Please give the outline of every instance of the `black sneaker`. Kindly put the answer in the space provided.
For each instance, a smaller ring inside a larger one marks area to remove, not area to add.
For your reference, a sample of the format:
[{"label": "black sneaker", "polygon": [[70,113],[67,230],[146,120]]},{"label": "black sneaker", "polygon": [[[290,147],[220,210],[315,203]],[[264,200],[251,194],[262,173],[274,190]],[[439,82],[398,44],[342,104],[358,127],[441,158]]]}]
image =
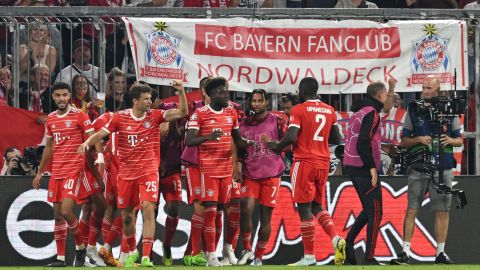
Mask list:
[{"label": "black sneaker", "polygon": [[379,262],[374,258],[372,259],[365,259],[364,265],[386,265],[383,263]]},{"label": "black sneaker", "polygon": [[76,255],[75,257],[73,266],[76,267],[80,267],[85,265],[86,251],[86,249],[81,249],[83,250],[76,250]]},{"label": "black sneaker", "polygon": [[66,265],[65,261],[63,261],[56,259],[55,261],[45,266],[48,267],[66,267]]},{"label": "black sneaker", "polygon": [[442,252],[436,257],[435,262],[435,264],[456,264],[445,254],[447,253]]},{"label": "black sneaker", "polygon": [[353,243],[351,243],[347,241],[346,244],[346,258],[345,263],[349,265],[357,265],[357,263]]},{"label": "black sneaker", "polygon": [[390,263],[392,265],[408,265],[409,263],[409,258],[405,251],[404,253],[403,251],[399,254],[398,254],[396,259],[392,259]]}]

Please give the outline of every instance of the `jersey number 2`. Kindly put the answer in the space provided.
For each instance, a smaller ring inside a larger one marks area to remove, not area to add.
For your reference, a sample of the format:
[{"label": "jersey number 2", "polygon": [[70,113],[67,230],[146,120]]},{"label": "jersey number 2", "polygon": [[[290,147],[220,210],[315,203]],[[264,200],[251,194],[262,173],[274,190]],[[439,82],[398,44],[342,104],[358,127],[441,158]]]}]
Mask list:
[{"label": "jersey number 2", "polygon": [[315,141],[319,141],[323,142],[324,141],[324,137],[319,135],[323,129],[326,123],[326,119],[325,115],[321,114],[316,114],[315,119],[316,122],[320,124],[319,125],[314,135],[313,140]]}]

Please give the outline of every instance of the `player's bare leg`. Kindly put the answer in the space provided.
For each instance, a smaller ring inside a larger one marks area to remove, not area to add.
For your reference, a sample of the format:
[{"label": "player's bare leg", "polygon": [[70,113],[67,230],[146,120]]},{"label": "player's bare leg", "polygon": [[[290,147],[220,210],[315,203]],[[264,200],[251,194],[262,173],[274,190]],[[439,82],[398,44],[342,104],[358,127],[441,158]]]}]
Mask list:
[{"label": "player's bare leg", "polygon": [[252,259],[253,253],[251,244],[252,228],[252,216],[255,206],[255,199],[246,197],[241,199],[241,207],[240,224],[241,234],[244,250],[242,251],[238,261],[238,265],[245,265],[248,260]]},{"label": "player's bare leg", "polygon": [[178,210],[179,208],[179,201],[167,201],[165,208],[167,215],[165,223],[165,229],[163,245],[163,255],[162,262],[164,265],[169,266],[173,264],[173,260],[171,250],[171,244],[178,224],[179,216]]},{"label": "player's bare leg", "polygon": [[346,258],[346,243],[344,239],[339,236],[336,230],[335,225],[330,215],[327,211],[323,209],[321,204],[320,204],[313,200],[312,205],[312,210],[313,214],[316,218],[319,224],[323,229],[324,231],[330,238],[335,251],[335,256],[334,261],[335,265],[342,265]]}]

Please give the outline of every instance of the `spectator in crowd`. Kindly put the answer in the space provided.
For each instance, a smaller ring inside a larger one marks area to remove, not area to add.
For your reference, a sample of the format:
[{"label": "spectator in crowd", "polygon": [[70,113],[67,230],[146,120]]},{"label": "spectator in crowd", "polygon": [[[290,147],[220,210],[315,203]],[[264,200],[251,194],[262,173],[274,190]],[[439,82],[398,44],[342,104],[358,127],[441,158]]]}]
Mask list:
[{"label": "spectator in crowd", "polygon": [[414,7],[416,0],[372,0],[371,2],[375,3],[379,8],[409,8]]},{"label": "spectator in crowd", "polygon": [[26,42],[19,47],[19,64],[21,80],[25,82],[28,81],[29,75],[32,67],[38,64],[45,64],[49,68],[50,72],[54,71],[56,64],[56,48],[50,45],[49,46],[50,41],[48,33],[48,29],[46,25],[35,23],[37,24],[30,25],[28,32],[28,38]]},{"label": "spectator in crowd", "polygon": [[273,0],[239,0],[238,7],[253,8],[272,8],[273,6]]},{"label": "spectator in crowd", "polygon": [[4,154],[4,158],[6,162],[6,167],[5,175],[34,175],[33,167],[20,160],[22,155],[21,154],[20,150],[17,149],[13,147],[8,147],[10,148],[7,148]]},{"label": "spectator in crowd", "polygon": [[106,91],[107,96],[105,102],[106,109],[111,112],[114,112],[128,108],[130,102],[126,101],[132,98],[126,90],[126,77],[124,72],[118,68],[113,68],[108,77]]},{"label": "spectator in crowd", "polygon": [[12,75],[10,71],[9,66],[5,66],[0,69],[0,106],[3,105],[12,105],[12,98],[11,96],[13,91],[12,90]]},{"label": "spectator in crowd", "polygon": [[24,89],[20,94],[20,107],[31,111],[40,112],[47,114],[54,110],[53,105],[50,88],[50,70],[48,66],[44,64],[37,64],[32,68],[30,76],[31,78],[31,82],[28,88]]},{"label": "spectator in crowd", "polygon": [[363,0],[338,0],[337,5],[336,3],[335,8],[377,8],[379,7],[375,4],[371,2]]},{"label": "spectator in crowd", "polygon": [[238,5],[240,0],[207,0],[209,1],[203,0],[184,0],[184,7],[195,7],[214,8],[218,8],[237,7]]},{"label": "spectator in crowd", "polygon": [[183,7],[184,5],[184,0],[131,0],[128,5],[130,6],[149,7],[147,6],[167,7]]},{"label": "spectator in crowd", "polygon": [[465,5],[463,9],[468,10],[479,10],[480,8],[480,0],[476,0],[478,1],[475,1]]},{"label": "spectator in crowd", "polygon": [[298,97],[290,93],[288,93],[281,96],[281,100],[280,104],[281,108],[286,116],[287,116],[287,119],[290,115],[290,112],[291,108],[297,104],[298,104]]},{"label": "spectator in crowd", "polygon": [[455,9],[459,6],[455,0],[416,0],[415,4],[415,8],[432,9],[430,8],[439,9]]},{"label": "spectator in crowd", "polygon": [[81,110],[87,114],[92,121],[99,116],[99,113],[96,104],[96,100],[92,99],[91,92],[89,88],[88,79],[84,75],[78,74],[73,77],[72,83],[72,92],[73,94],[70,101],[73,106]]},{"label": "spectator in crowd", "polygon": [[81,74],[85,76],[89,85],[93,91],[98,92],[99,90],[99,77],[100,75],[98,67],[90,64],[91,58],[91,44],[88,40],[84,39],[78,39],[73,42],[72,48],[73,54],[73,58],[74,62],[70,65],[61,70],[57,76],[55,82],[64,82],[68,84],[71,84],[73,77],[78,74]]},{"label": "spectator in crowd", "polygon": [[[337,4],[337,0],[324,0],[320,1],[316,0],[303,0],[303,7],[306,8],[333,8]],[[288,1],[291,2],[293,1]]]}]

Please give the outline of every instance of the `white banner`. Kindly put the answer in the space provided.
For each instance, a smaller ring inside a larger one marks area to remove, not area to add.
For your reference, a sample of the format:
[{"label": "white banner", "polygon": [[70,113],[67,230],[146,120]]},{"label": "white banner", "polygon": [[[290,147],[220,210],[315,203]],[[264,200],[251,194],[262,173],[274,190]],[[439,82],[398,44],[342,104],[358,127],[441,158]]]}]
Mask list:
[{"label": "white banner", "polygon": [[283,93],[296,91],[299,81],[304,77],[316,77],[320,86],[319,93],[327,94],[342,93],[364,93],[367,85],[373,81],[387,81],[392,78],[398,81],[396,92],[420,91],[425,75],[434,74],[439,77],[444,90],[452,89],[454,69],[457,73],[457,89],[467,89],[468,85],[466,24],[463,20],[393,21],[383,24],[365,20],[328,21],[320,20],[254,20],[241,18],[221,19],[141,18],[122,18],[127,26],[128,36],[133,54],[138,79],[152,84],[169,85],[173,79],[183,79],[187,87],[198,87],[200,79],[206,76],[224,76],[230,83],[230,89],[248,92],[256,88],[263,88],[270,92]]}]

